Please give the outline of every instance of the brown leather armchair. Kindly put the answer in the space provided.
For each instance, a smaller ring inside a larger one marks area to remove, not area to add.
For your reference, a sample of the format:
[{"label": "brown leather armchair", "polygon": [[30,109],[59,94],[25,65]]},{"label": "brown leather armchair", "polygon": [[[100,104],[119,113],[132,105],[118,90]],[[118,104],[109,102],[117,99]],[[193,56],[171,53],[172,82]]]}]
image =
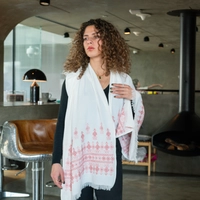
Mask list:
[{"label": "brown leather armchair", "polygon": [[4,123],[1,136],[1,154],[7,158],[14,160],[25,162],[32,162],[32,200],[43,200],[44,190],[44,162],[50,160],[52,156],[54,135],[55,130],[57,121],[57,119],[38,119],[36,120],[22,120],[8,121]]}]

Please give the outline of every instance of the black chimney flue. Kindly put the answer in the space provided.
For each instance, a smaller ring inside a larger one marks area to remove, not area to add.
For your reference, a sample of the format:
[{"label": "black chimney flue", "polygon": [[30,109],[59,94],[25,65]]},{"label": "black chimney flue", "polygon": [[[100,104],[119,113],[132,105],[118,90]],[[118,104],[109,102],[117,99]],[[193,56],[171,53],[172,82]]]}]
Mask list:
[{"label": "black chimney flue", "polygon": [[181,12],[180,13],[180,21],[181,25],[180,32],[180,73],[179,104],[179,112],[182,111],[189,111],[194,112],[194,108],[195,86],[195,63],[196,41],[196,12],[194,12],[190,10],[185,10]]},{"label": "black chimney flue", "polygon": [[200,15],[200,10],[176,10],[168,12],[169,15],[176,16],[180,16],[180,67],[179,100],[179,112],[165,125],[155,132],[152,138],[152,142],[153,146],[164,152],[175,155],[184,156],[196,156],[200,155],[200,119],[195,113],[195,63],[196,41],[196,16]]}]

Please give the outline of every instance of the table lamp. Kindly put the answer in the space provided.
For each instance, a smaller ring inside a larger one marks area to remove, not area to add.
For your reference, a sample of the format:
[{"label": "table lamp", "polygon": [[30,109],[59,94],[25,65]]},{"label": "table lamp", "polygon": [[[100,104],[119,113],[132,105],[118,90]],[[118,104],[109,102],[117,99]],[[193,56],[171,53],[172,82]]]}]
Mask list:
[{"label": "table lamp", "polygon": [[41,70],[37,69],[32,69],[28,71],[24,74],[23,79],[23,81],[29,81],[33,82],[30,87],[30,102],[33,103],[37,103],[39,100],[39,84],[38,86],[37,82],[46,82],[47,80],[46,76],[45,75]]}]

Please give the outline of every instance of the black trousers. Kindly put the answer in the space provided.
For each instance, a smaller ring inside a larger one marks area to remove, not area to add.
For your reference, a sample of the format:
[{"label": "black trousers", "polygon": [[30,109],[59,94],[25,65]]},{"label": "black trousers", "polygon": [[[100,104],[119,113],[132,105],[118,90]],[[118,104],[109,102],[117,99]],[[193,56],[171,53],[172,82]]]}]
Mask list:
[{"label": "black trousers", "polygon": [[109,191],[105,190],[98,190],[94,189],[91,187],[87,187],[83,189],[81,193],[81,197],[77,200],[93,200],[94,198],[94,194],[95,192],[96,199],[99,200],[122,200],[122,171],[121,146],[119,140],[120,139],[116,139],[116,155],[117,163],[116,176],[116,180],[114,186]]}]

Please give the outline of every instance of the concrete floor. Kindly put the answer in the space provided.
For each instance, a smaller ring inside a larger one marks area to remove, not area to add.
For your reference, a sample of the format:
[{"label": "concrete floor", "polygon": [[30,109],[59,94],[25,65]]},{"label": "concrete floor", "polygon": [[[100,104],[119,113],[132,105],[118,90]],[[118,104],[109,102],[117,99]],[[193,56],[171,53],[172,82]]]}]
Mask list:
[{"label": "concrete floor", "polygon": [[[198,176],[177,175],[171,174],[152,173],[150,177],[147,176],[146,172],[135,171],[129,170],[124,170],[123,200],[200,200],[200,177]],[[23,177],[15,178],[9,177],[9,181],[3,186],[3,190],[5,191],[22,192],[26,192],[25,185],[25,180]],[[17,199],[18,200],[32,200],[32,196],[24,198],[18,198],[13,198],[9,197],[5,198],[0,198],[0,199],[13,200]],[[45,195],[45,200],[58,200],[61,199],[57,196],[49,196]],[[5,174],[5,180],[7,178]]]}]

